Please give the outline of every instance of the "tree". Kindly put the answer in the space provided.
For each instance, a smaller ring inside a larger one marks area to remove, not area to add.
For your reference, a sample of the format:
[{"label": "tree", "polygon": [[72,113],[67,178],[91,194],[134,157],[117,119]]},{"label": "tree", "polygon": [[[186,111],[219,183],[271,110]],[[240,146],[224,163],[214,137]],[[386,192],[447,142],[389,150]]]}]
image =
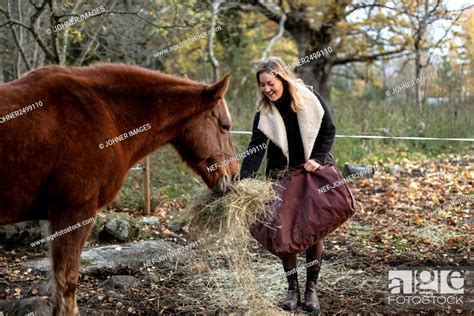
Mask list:
[{"label": "tree", "polygon": [[[404,0],[382,1],[377,0],[357,1],[342,0],[328,1],[307,1],[285,0],[276,1],[264,0],[242,0],[239,9],[245,12],[256,10],[262,14],[269,20],[275,23],[281,23],[282,17],[285,16],[284,28],[296,42],[299,59],[310,55],[314,52],[321,51],[332,46],[334,53],[325,55],[317,60],[297,69],[303,79],[317,88],[325,98],[329,98],[330,92],[329,84],[333,68],[337,66],[360,62],[368,62],[391,59],[405,56],[414,51],[419,53],[415,58],[419,63],[415,74],[419,76],[421,68],[428,64],[421,64],[421,52],[431,46],[430,55],[426,61],[429,63],[432,54],[444,41],[449,35],[452,26],[457,21],[466,9],[455,11],[446,10],[444,4],[445,0]],[[434,44],[428,42],[425,35],[431,25],[440,20],[450,21],[451,23],[443,37]],[[417,98],[419,101],[419,91],[417,90]]]},{"label": "tree", "polygon": [[[457,10],[449,11],[446,6],[446,1],[442,0],[402,0],[402,6],[404,13],[410,24],[408,30],[410,41],[410,50],[414,53],[415,71],[415,79],[420,77],[422,68],[429,66],[434,53],[438,48],[449,40],[452,29],[463,15],[468,7]],[[429,30],[429,27],[441,21],[448,23],[443,35],[433,43],[426,35]],[[420,116],[423,116],[423,105],[420,94],[420,85],[415,85],[415,98],[416,106],[419,112]],[[427,53],[424,64],[422,61],[422,53]]]},{"label": "tree", "polygon": [[[403,35],[397,32],[398,19],[396,6],[377,1],[372,3],[352,4],[349,0],[321,1],[318,5],[311,1],[297,1],[293,0],[281,1],[276,4],[270,1],[256,0],[244,0],[239,8],[244,11],[250,11],[252,7],[275,23],[280,23],[283,14],[287,15],[284,29],[294,38],[297,46],[299,59],[310,55],[314,52],[326,50],[331,47],[335,53],[325,55],[304,67],[300,67],[298,70],[303,80],[316,87],[327,100],[330,96],[329,83],[333,67],[355,62],[364,62],[378,60],[383,58],[394,57],[406,50],[407,42]],[[350,18],[357,12],[361,12],[368,17],[364,22],[355,22]],[[383,36],[383,31],[388,28],[393,36],[389,39]]]},{"label": "tree", "polygon": [[[17,57],[16,61],[9,60],[4,62],[4,70],[6,64],[14,64],[17,79],[24,72],[41,66],[45,64],[82,65],[97,61],[112,60],[118,62],[150,64],[157,60],[152,59],[154,47],[149,47],[148,43],[159,42],[164,42],[163,33],[169,30],[189,29],[196,25],[178,17],[177,13],[182,7],[178,4],[169,5],[143,1],[139,5],[129,1],[108,0],[101,4],[86,4],[82,1],[68,2],[62,4],[56,0],[47,0],[31,1],[23,6],[24,1],[2,0],[5,4],[0,7],[0,31],[8,30],[11,36],[5,36],[6,32],[2,32],[4,39],[0,38],[5,44],[0,49],[4,52],[11,47],[10,52]],[[144,8],[144,4],[148,4],[148,9]],[[163,30],[162,34],[155,31]]]}]

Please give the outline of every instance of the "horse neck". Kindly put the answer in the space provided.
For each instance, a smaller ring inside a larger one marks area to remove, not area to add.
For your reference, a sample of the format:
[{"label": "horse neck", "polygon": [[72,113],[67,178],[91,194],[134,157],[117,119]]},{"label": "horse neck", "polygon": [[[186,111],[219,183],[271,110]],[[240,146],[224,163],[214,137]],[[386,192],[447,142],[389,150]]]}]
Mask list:
[{"label": "horse neck", "polygon": [[129,158],[131,166],[160,147],[168,143],[178,135],[187,119],[200,113],[207,109],[201,100],[205,85],[177,79],[173,82],[158,82],[152,78],[144,76],[136,76],[127,81],[122,87],[122,91],[117,90],[107,94],[107,102],[110,106],[110,111],[117,129],[121,133],[128,133],[146,124],[151,124],[151,129],[123,141],[123,145],[128,149]]}]

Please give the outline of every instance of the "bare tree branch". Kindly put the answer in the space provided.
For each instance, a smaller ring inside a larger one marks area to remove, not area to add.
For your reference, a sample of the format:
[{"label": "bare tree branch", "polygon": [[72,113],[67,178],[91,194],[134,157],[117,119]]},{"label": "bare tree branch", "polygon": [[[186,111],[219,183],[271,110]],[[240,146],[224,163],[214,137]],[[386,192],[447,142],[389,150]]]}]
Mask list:
[{"label": "bare tree branch", "polygon": [[281,19],[279,23],[279,28],[278,32],[270,41],[268,45],[262,54],[261,60],[266,59],[268,54],[276,41],[282,37],[284,33],[285,29],[285,24],[287,16],[284,12],[281,16]]},{"label": "bare tree branch", "polygon": [[426,63],[421,66],[423,67],[427,67],[430,63],[432,57],[436,48],[438,48],[440,44],[444,41],[452,28],[459,20],[464,13],[465,10],[458,10],[457,12],[461,11],[460,12],[460,13],[452,22],[446,30],[442,37],[437,41],[428,55]]},{"label": "bare tree branch", "polygon": [[[10,29],[16,46],[17,46],[21,59],[25,65],[26,69],[29,71],[31,68],[21,44],[21,39],[18,38],[17,34],[13,25],[10,25]],[[11,2],[7,1],[7,12],[2,11],[8,17],[6,18],[11,19],[11,14],[10,3]],[[20,73],[20,66],[18,62],[17,64],[17,76],[19,79]],[[20,8],[18,14],[21,15],[22,13]]]},{"label": "bare tree branch", "polygon": [[391,56],[403,52],[406,48],[404,44],[403,46],[397,49],[380,53],[379,53],[368,55],[355,56],[337,59],[333,60],[335,65],[339,65],[354,62],[364,62],[369,61],[378,60],[382,57]]},{"label": "bare tree branch", "polygon": [[379,8],[383,8],[396,11],[398,9],[395,7],[390,7],[386,5],[377,3],[372,3],[374,4],[364,4],[353,6],[349,11],[345,12],[346,17],[347,16],[351,14],[360,9],[365,9],[367,8],[372,9],[377,7]]},{"label": "bare tree branch", "polygon": [[[213,68],[213,80],[216,81],[219,77],[219,63],[216,57],[215,56],[213,46],[214,32],[208,35],[208,37],[207,48],[209,60]],[[211,4],[212,9],[211,30],[214,30],[216,25],[217,19],[217,15],[219,12],[220,7],[223,2],[223,0],[214,0]]]}]

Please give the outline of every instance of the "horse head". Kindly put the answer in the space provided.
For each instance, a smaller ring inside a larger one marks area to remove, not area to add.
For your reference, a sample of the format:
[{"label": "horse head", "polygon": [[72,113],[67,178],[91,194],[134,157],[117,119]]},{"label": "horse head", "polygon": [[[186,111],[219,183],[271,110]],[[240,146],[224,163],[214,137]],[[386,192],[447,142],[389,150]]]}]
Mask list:
[{"label": "horse head", "polygon": [[214,191],[220,193],[225,193],[230,182],[237,179],[239,172],[239,165],[236,160],[231,158],[236,154],[231,139],[230,131],[232,124],[231,117],[224,97],[229,85],[229,75],[226,75],[223,79],[214,84],[206,86],[197,100],[193,100],[193,103],[199,102],[204,104],[197,105],[205,110],[193,116],[186,120],[179,134],[171,143],[181,155],[186,163],[202,177],[208,187]]}]

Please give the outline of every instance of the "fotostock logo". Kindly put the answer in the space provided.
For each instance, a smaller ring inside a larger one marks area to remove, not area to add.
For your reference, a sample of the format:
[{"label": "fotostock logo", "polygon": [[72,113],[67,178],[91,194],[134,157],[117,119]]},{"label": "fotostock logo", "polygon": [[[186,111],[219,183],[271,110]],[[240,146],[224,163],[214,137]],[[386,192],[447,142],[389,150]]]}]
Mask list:
[{"label": "fotostock logo", "polygon": [[468,293],[466,285],[472,283],[468,281],[470,273],[469,268],[458,268],[450,270],[433,270],[428,268],[426,269],[400,270],[390,270],[388,275],[389,279],[387,301],[389,307],[398,306],[406,308],[427,309],[465,308],[472,304]]}]

